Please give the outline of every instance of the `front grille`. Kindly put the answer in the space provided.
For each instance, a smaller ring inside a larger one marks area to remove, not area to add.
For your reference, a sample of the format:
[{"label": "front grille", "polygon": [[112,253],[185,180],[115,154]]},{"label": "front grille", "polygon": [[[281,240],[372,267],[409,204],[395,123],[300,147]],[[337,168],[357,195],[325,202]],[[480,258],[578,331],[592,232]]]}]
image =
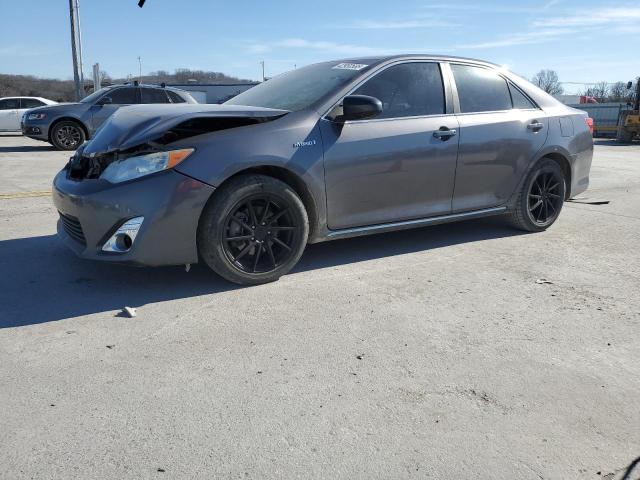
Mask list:
[{"label": "front grille", "polygon": [[66,233],[75,240],[81,244],[86,245],[86,240],[79,220],[75,217],[68,215],[59,212],[60,218]]}]

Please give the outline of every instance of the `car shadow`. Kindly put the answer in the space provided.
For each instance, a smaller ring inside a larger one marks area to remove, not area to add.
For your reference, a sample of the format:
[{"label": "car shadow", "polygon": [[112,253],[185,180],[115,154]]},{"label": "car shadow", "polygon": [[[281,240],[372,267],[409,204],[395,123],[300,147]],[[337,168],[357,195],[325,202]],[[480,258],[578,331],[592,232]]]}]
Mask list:
[{"label": "car shadow", "polygon": [[[137,307],[147,304],[211,294],[243,288],[223,280],[203,265],[195,265],[188,274],[182,266],[170,267],[140,268],[109,264],[79,259],[59,242],[55,235],[43,236],[0,241],[0,324],[0,328],[25,326],[108,311],[120,311],[124,306]],[[487,218],[452,224],[309,245],[300,261],[291,274],[421,251],[431,250],[459,244],[518,235],[524,233],[507,227],[501,218]]]},{"label": "car shadow", "polygon": [[50,145],[39,145],[35,146],[31,145],[25,145],[21,146],[0,147],[0,153],[11,153],[30,152],[53,151],[57,151],[54,147]]}]

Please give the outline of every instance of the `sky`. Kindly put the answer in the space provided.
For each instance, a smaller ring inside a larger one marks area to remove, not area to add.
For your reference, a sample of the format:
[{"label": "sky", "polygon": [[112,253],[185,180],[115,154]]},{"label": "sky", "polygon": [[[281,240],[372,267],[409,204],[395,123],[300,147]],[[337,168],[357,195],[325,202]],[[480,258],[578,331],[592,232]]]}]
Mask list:
[{"label": "sky", "polygon": [[[555,69],[564,83],[566,93],[576,93],[585,86],[579,83],[627,81],[640,75],[637,37],[640,32],[640,1],[550,0],[437,1],[433,0],[314,0],[249,0],[232,2],[217,0],[147,0],[143,8],[137,7],[137,0],[79,0],[85,76],[91,78],[91,65],[96,62],[114,78],[138,74],[138,55],[142,60],[143,73],[184,68],[218,71],[243,78],[259,80],[262,76],[261,60],[265,62],[266,75],[270,76],[318,61],[383,54],[412,53],[450,54],[492,61],[528,78],[541,69]],[[43,77],[69,79],[73,77],[70,41],[68,0],[0,0],[0,73],[27,74]]]}]

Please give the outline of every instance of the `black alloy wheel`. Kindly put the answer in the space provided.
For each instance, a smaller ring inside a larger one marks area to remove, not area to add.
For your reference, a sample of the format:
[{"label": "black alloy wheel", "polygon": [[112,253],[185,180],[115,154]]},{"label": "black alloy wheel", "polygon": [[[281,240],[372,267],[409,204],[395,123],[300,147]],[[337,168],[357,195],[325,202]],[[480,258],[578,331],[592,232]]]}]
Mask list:
[{"label": "black alloy wheel", "polygon": [[200,217],[197,235],[197,246],[201,259],[214,271],[229,281],[243,285],[256,285],[274,281],[292,269],[301,257],[309,235],[309,221],[305,206],[295,190],[285,182],[269,176],[257,174],[244,174],[228,180],[211,196]]},{"label": "black alloy wheel", "polygon": [[555,172],[541,172],[532,183],[528,195],[528,210],[530,217],[537,225],[544,226],[553,222],[558,215],[562,206],[564,193],[562,186],[564,180],[558,176]]},{"label": "black alloy wheel", "polygon": [[267,194],[260,194],[242,200],[227,216],[222,234],[223,250],[235,267],[246,273],[270,273],[289,261],[294,252],[294,238],[296,230],[301,229],[300,225],[296,225],[295,219],[283,199]]},{"label": "black alloy wheel", "polygon": [[513,226],[519,229],[531,232],[539,232],[545,230],[555,222],[559,215],[566,197],[567,189],[564,171],[555,160],[548,158],[542,158],[531,170],[521,186],[517,197],[508,212],[510,221]]}]

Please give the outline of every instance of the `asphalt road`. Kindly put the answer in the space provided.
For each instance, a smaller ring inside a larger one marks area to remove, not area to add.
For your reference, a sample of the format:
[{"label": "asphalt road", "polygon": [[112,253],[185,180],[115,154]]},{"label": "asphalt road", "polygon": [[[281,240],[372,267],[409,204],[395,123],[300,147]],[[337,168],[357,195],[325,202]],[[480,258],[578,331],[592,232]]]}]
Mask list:
[{"label": "asphalt road", "polygon": [[[559,221],[544,234],[523,234],[508,228],[497,218],[310,246],[295,272],[272,284],[249,288],[233,287],[202,267],[143,269],[96,264],[78,259],[55,239],[56,213],[47,194],[53,176],[69,155],[18,136],[0,135],[0,479],[209,478],[431,478],[528,479],[621,478],[640,452],[640,145],[597,144],[590,190],[580,197],[611,202],[604,205],[566,204]],[[136,318],[117,316],[123,306],[137,307]]]}]

